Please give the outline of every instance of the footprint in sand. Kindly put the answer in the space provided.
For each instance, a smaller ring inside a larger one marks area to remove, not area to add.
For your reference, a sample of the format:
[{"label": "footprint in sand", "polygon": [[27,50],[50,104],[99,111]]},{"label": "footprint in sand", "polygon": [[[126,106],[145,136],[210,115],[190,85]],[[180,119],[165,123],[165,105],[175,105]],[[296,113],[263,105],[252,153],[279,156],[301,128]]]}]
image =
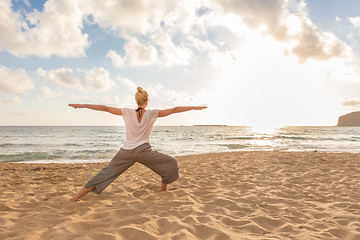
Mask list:
[{"label": "footprint in sand", "polygon": [[144,190],[139,190],[134,192],[131,194],[131,195],[137,198],[142,197],[140,196],[144,196],[148,193]]}]

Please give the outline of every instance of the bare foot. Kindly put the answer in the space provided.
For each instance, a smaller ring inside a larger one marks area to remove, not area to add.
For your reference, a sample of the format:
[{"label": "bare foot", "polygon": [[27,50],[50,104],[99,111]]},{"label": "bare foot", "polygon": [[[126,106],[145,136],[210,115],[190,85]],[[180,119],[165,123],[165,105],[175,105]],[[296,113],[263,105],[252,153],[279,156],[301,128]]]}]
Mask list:
[{"label": "bare foot", "polygon": [[94,189],[94,186],[92,186],[88,188],[83,187],[72,199],[73,202],[76,202],[82,197]]},{"label": "bare foot", "polygon": [[163,184],[163,182],[160,189],[160,191],[167,191],[167,184]]}]

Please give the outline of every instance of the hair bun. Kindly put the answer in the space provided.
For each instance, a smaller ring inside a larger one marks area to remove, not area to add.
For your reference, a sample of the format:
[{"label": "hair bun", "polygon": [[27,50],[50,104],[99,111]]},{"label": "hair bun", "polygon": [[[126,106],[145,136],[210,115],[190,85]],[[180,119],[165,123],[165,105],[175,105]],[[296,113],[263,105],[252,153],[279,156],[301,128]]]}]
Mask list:
[{"label": "hair bun", "polygon": [[144,91],[143,90],[143,88],[141,87],[137,87],[137,91],[140,92]]}]

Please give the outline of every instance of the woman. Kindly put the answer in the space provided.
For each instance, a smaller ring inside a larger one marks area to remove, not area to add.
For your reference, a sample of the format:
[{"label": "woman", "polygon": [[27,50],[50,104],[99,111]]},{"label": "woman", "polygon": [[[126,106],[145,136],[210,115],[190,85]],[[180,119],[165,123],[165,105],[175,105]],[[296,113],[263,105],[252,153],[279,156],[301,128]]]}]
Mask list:
[{"label": "woman", "polygon": [[178,166],[174,157],[152,150],[149,143],[150,135],[153,125],[158,117],[165,117],[174,113],[178,113],[193,110],[201,110],[207,108],[202,106],[179,107],[163,110],[145,110],[149,102],[149,94],[139,86],[135,95],[135,99],[138,106],[137,110],[125,108],[117,108],[100,105],[78,104],[69,104],[70,107],[77,108],[86,108],[94,110],[103,111],[118,115],[122,115],[126,126],[126,139],[122,147],[107,166],[89,181],[85,185],[72,199],[75,203],[83,196],[91,191],[99,194],[121,174],[136,162],[138,162],[146,166],[162,177],[161,191],[167,191],[167,185],[173,182],[179,177],[178,170]]}]

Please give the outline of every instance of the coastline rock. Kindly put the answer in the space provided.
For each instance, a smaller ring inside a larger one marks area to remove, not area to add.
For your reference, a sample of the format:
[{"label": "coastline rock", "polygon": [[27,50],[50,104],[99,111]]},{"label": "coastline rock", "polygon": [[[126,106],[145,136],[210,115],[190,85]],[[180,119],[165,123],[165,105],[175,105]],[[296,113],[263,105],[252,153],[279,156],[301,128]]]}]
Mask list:
[{"label": "coastline rock", "polygon": [[338,120],[338,125],[336,126],[360,126],[360,111],[356,111],[358,112],[352,112],[348,114],[340,116]]}]

